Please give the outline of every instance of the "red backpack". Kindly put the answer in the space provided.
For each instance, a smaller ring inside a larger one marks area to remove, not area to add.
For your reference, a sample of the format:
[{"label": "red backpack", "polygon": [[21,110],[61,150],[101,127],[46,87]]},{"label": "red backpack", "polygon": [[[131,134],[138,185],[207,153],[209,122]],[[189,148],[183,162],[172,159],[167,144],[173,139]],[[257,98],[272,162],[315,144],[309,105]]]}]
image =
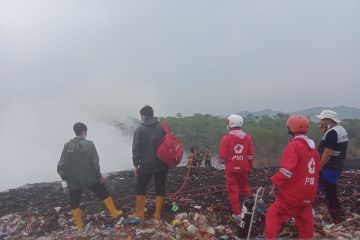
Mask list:
[{"label": "red backpack", "polygon": [[157,152],[156,153],[158,158],[168,165],[170,168],[174,168],[181,162],[183,155],[183,147],[181,139],[180,139],[169,132],[168,127],[166,122],[161,122],[161,125],[164,131],[165,131],[165,135],[161,140],[157,148]]}]

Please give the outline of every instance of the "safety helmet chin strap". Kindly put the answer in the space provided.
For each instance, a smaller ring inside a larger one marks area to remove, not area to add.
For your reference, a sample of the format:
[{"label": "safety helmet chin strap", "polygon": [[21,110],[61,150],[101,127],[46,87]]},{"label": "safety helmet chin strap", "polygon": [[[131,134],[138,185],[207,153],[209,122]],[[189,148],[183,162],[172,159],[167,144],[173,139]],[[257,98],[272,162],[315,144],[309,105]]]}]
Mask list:
[{"label": "safety helmet chin strap", "polygon": [[290,127],[286,127],[288,128],[288,134],[292,136],[293,137],[295,137],[296,135],[307,134],[304,132],[292,132],[290,129]]},{"label": "safety helmet chin strap", "polygon": [[292,136],[293,138],[295,135],[290,129],[290,127],[286,127],[288,128],[288,134]]},{"label": "safety helmet chin strap", "polygon": [[228,125],[227,124],[227,129],[230,131],[234,129],[241,129],[241,127],[232,127],[232,128]]},{"label": "safety helmet chin strap", "polygon": [[225,123],[228,131],[232,130],[231,129],[229,125],[230,122],[228,118],[227,120],[226,118]]},{"label": "safety helmet chin strap", "polygon": [[289,127],[288,128],[288,134],[292,136],[292,137],[296,137],[294,136],[298,135],[307,134],[304,132],[295,132],[297,133],[291,132],[291,131]]}]

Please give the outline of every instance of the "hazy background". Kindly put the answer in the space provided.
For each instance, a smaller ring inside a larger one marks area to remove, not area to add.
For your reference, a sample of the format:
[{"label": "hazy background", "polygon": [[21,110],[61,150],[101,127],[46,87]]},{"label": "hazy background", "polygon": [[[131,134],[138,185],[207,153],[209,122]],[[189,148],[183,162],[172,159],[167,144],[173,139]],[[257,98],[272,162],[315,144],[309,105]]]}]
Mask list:
[{"label": "hazy background", "polygon": [[261,110],[267,108],[284,111],[293,111],[316,106],[335,106],[344,105],[359,107],[360,67],[360,1],[349,1],[290,1],[207,1],[124,1],[54,1],[44,0],[40,1],[0,0],[0,190],[22,185],[28,182],[58,180],[56,166],[64,143],[73,137],[72,126],[75,121],[85,121],[89,128],[89,138],[95,142],[101,158],[101,167],[104,172],[131,168],[131,138],[123,136],[109,124],[113,119],[123,119],[129,116],[138,117],[138,110],[145,104],[153,105],[157,115],[164,116],[179,113],[186,115],[196,113],[226,114],[248,110]]}]

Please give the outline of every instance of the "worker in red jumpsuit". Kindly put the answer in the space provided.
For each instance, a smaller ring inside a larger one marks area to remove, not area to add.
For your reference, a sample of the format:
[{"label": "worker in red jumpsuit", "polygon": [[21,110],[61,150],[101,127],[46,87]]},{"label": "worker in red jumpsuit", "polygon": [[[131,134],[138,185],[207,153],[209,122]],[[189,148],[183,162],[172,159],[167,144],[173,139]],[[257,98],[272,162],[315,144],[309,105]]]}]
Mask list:
[{"label": "worker in red jumpsuit", "polygon": [[286,124],[289,132],[293,137],[286,147],[282,155],[279,171],[271,177],[272,183],[272,193],[275,197],[275,202],[266,210],[265,231],[265,238],[277,238],[283,222],[292,217],[294,217],[299,234],[299,238],[313,238],[313,229],[314,221],[312,213],[312,204],[315,198],[317,189],[320,164],[320,157],[315,147],[315,143],[305,135],[309,130],[309,120],[305,117],[296,115],[289,118]]},{"label": "worker in red jumpsuit", "polygon": [[239,222],[241,213],[239,201],[239,195],[240,189],[245,199],[249,196],[251,191],[248,185],[248,179],[249,173],[252,167],[254,156],[254,149],[252,137],[241,129],[243,124],[243,118],[236,114],[231,114],[227,120],[227,128],[229,129],[229,133],[222,138],[219,151],[219,159],[220,163],[225,164],[226,182],[226,186],[234,220]]}]

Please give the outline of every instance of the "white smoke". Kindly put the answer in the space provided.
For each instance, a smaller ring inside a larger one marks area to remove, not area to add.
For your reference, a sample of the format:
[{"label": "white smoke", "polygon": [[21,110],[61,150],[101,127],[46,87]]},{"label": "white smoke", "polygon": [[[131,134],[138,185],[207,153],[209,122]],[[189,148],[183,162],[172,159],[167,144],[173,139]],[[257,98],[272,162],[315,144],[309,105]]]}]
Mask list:
[{"label": "white smoke", "polygon": [[[121,120],[129,116],[138,117],[138,110],[145,104],[153,105],[157,116],[198,113],[227,114],[244,110],[260,110],[268,108],[290,111],[316,105],[348,105],[359,107],[358,95],[359,83],[359,29],[356,24],[349,24],[358,21],[357,1],[348,1],[339,5],[334,2],[323,9],[323,1],[283,1],[269,4],[265,1],[233,1],[210,4],[206,1],[161,1],[157,3],[150,1],[37,1],[14,0],[0,2],[0,190],[31,182],[57,180],[56,166],[64,142],[73,137],[72,126],[76,121],[83,121],[89,126],[89,139],[94,141],[100,155],[102,171],[114,171],[131,167],[131,138],[127,138],[107,124],[115,119]],[[293,95],[301,84],[301,100]],[[325,89],[327,94],[319,94],[319,89]],[[338,85],[341,80],[341,95]]]},{"label": "white smoke", "polygon": [[1,134],[0,143],[1,148],[0,155],[1,168],[0,181],[0,191],[30,183],[59,180],[56,168],[64,143],[74,137],[72,127],[75,122],[82,121],[88,125],[88,139],[94,141],[100,157],[100,165],[103,173],[128,169],[132,168],[131,150],[132,136],[125,135],[111,123],[116,119],[122,120],[130,116],[138,117],[138,111],[143,105],[151,102],[156,103],[154,95],[144,93],[139,87],[129,83],[107,80],[98,80],[85,85],[74,83],[71,91],[63,92],[54,97],[36,98],[27,101],[23,98],[13,99],[12,103],[0,109],[0,130]]}]

